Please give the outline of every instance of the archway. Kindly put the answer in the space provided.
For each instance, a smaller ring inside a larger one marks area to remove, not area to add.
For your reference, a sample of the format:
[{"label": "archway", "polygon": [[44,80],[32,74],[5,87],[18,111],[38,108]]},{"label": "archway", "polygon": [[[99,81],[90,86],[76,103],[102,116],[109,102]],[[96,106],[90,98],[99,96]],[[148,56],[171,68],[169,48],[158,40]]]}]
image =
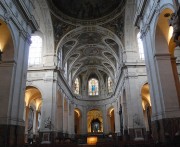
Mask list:
[{"label": "archway", "polygon": [[12,88],[11,89],[12,79],[13,81],[12,77],[13,69],[15,65],[14,62],[14,46],[11,33],[10,30],[5,22],[0,19],[0,56],[0,90],[1,88],[0,96],[1,100],[0,107],[0,116],[6,116],[8,112],[10,102],[9,98],[11,97],[10,95]]},{"label": "archway", "polygon": [[[155,43],[155,47],[156,57],[158,61],[157,64],[159,72],[163,72],[161,73],[160,74],[160,80],[165,79],[167,79],[167,77],[171,77],[172,79],[170,80],[174,82],[175,83],[177,96],[180,97],[180,85],[179,80],[176,63],[176,59],[174,56],[175,48],[175,44],[172,37],[173,29],[169,24],[168,21],[169,23],[170,15],[174,12],[170,9],[166,8],[161,13],[158,19],[157,26],[156,25]],[[170,59],[170,63],[168,60],[168,57]],[[166,65],[166,68],[164,68],[164,65]],[[167,86],[171,87],[170,85]],[[171,79],[169,78],[168,78],[169,80]],[[167,74],[164,74],[165,73]]]},{"label": "archway", "polygon": [[103,123],[102,112],[98,110],[94,109],[92,110],[90,110],[87,114],[87,129],[88,133],[99,133],[103,132]]},{"label": "archway", "polygon": [[74,129],[75,134],[80,134],[81,132],[81,119],[82,115],[81,117],[81,111],[77,108],[75,109],[74,110],[74,127],[75,131]]},{"label": "archway", "polygon": [[112,108],[109,108],[108,112],[109,120],[109,132],[114,133],[115,133],[115,118],[114,111],[114,107],[110,107]]},{"label": "archway", "polygon": [[0,38],[0,53],[1,51],[0,58],[1,59],[0,62],[2,64],[8,62],[6,61],[10,61],[12,62],[14,58],[14,46],[12,36],[10,30],[5,22],[0,19],[0,33],[1,31]]},{"label": "archway", "polygon": [[37,88],[33,87],[27,87],[25,93],[25,107],[26,105],[25,112],[25,142],[30,142],[34,141],[32,140],[39,136],[38,132],[40,128],[41,115],[42,97],[41,93]]},{"label": "archway", "polygon": [[[20,127],[23,128],[23,127],[19,125],[23,115],[22,115],[17,112],[21,111],[22,106],[18,106],[17,102],[21,103],[22,101],[18,99],[14,93],[15,86],[18,85],[14,83],[15,79],[15,72],[17,65],[15,61],[15,53],[14,55],[15,49],[15,45],[13,41],[13,36],[11,31],[9,25],[4,22],[4,21],[0,19],[0,131],[1,129],[0,138],[0,143],[3,147],[6,144],[12,144],[14,145],[19,143],[18,140],[21,135],[18,136],[13,134],[18,133],[23,133],[20,131],[24,129],[15,129],[15,126],[16,128]],[[10,133],[13,129],[15,133]],[[21,95],[17,92],[19,96]],[[14,120],[13,121],[8,121],[10,120]],[[9,137],[10,138],[12,139],[10,141]],[[13,110],[16,109],[16,111]],[[13,126],[12,123],[12,122],[13,122]]]},{"label": "archway", "polygon": [[151,133],[151,112],[152,114],[151,105],[151,101],[149,88],[149,84],[147,83],[145,84],[144,84],[141,90],[142,104],[143,111],[144,117],[144,121],[146,129],[146,131]]}]

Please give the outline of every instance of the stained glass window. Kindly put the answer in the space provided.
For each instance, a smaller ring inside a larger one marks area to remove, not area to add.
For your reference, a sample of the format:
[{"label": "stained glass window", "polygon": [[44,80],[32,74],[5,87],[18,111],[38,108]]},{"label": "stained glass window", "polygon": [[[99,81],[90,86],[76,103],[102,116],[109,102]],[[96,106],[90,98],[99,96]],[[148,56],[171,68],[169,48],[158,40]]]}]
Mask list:
[{"label": "stained glass window", "polygon": [[29,66],[36,65],[40,64],[41,62],[42,45],[42,38],[38,36],[32,36],[31,39],[32,42],[29,49],[29,57],[28,62]]},{"label": "stained glass window", "polygon": [[93,96],[98,95],[99,87],[98,80],[94,78],[90,79],[88,84],[89,86],[89,95]]},{"label": "stained glass window", "polygon": [[113,85],[111,77],[108,77],[108,91],[109,93],[112,92],[112,83]]},{"label": "stained glass window", "polygon": [[80,88],[79,83],[79,79],[77,77],[74,83],[74,92],[75,94],[79,94],[79,86]]},{"label": "stained glass window", "polygon": [[142,40],[141,41],[140,34],[141,36],[140,31],[137,35],[137,39],[138,43],[139,51],[140,60],[144,60],[144,52]]},{"label": "stained glass window", "polygon": [[67,61],[64,67],[64,75],[67,80]]}]

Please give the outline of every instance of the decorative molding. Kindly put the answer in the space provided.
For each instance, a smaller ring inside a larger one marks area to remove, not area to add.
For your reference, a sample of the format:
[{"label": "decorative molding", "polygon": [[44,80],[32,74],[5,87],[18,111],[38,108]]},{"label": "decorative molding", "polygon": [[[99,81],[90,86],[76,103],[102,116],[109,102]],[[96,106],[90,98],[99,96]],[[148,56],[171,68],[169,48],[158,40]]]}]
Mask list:
[{"label": "decorative molding", "polygon": [[139,27],[139,22],[143,14],[145,7],[145,6],[147,2],[147,0],[139,0],[138,6],[134,19],[134,25],[138,27]]},{"label": "decorative molding", "polygon": [[[24,0],[13,0],[13,2],[16,6],[23,17],[24,20],[25,18],[26,22],[29,22],[29,26],[30,24],[32,30],[34,31],[38,29],[38,25],[33,15],[31,14],[33,10],[31,10],[33,7],[31,2],[29,1],[31,0],[22,1]],[[27,6],[27,3],[29,3],[29,6]]]},{"label": "decorative molding", "polygon": [[[146,36],[147,33],[150,28],[150,26],[151,22],[154,17],[155,13],[160,13],[160,8],[159,6],[160,0],[154,1],[152,6],[151,7],[150,11],[146,11],[146,14],[144,14],[145,10],[147,10],[147,8],[145,8],[145,6],[147,2],[147,0],[142,0],[144,1],[144,5],[142,11],[141,9],[141,13],[138,12],[135,13],[137,13],[136,15],[139,13],[138,18],[137,15],[135,18],[134,25],[140,27],[139,25],[140,21],[142,22],[141,31],[141,37],[142,39],[145,35]],[[143,15],[146,15],[146,17],[143,17]]]},{"label": "decorative molding", "polygon": [[[28,16],[31,16],[28,18],[24,17],[22,17],[26,15],[26,11],[24,13],[20,7],[18,1],[13,0],[12,2],[8,3],[4,3],[4,1],[0,1],[0,5],[4,8],[4,16],[3,16],[6,23],[9,24],[11,20],[20,32],[21,31],[23,35],[25,38],[29,37],[31,32],[30,32],[31,30],[34,31],[38,29],[38,27],[37,23],[32,15],[31,15],[29,11],[27,13],[29,13]],[[24,23],[26,22],[30,22],[28,24]],[[30,9],[28,8],[26,7],[26,9]],[[24,3],[24,1],[21,2]],[[12,3],[13,1],[13,5]]]}]

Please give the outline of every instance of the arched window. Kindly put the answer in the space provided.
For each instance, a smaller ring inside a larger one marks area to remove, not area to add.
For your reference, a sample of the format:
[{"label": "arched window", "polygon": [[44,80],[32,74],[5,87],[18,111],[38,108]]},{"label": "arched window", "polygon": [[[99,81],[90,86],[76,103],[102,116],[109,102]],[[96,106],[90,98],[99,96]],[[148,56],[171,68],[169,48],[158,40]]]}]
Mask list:
[{"label": "arched window", "polygon": [[64,67],[64,76],[67,80],[67,61]]},{"label": "arched window", "polygon": [[79,94],[79,90],[80,86],[79,84],[79,80],[80,79],[76,78],[74,84],[74,92],[75,94]]},{"label": "arched window", "polygon": [[42,45],[42,38],[38,36],[32,36],[31,39],[32,42],[29,49],[29,57],[28,62],[29,66],[35,65],[39,65],[41,62]]},{"label": "arched window", "polygon": [[99,87],[98,80],[94,78],[93,78],[88,81],[89,95],[94,96],[99,94]]},{"label": "arched window", "polygon": [[142,40],[141,41],[140,34],[141,36],[140,31],[137,35],[137,38],[139,51],[140,60],[144,60],[144,52]]},{"label": "arched window", "polygon": [[112,91],[112,85],[113,87],[112,83],[113,85],[111,77],[108,77],[108,92],[111,93]]}]

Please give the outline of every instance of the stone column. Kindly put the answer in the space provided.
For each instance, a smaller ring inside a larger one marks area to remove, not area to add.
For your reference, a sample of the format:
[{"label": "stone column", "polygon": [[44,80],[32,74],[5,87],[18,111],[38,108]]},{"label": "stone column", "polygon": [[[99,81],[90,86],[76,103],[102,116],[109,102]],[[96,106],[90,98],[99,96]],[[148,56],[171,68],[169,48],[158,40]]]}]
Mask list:
[{"label": "stone column", "polygon": [[68,114],[69,110],[67,109],[69,109],[68,104],[69,104],[67,98],[64,97],[63,102],[64,100],[63,105],[64,103],[63,112],[63,133],[68,134],[69,133],[68,130],[68,116],[69,118]]},{"label": "stone column", "polygon": [[67,131],[68,135],[70,132],[70,128],[71,128],[69,123],[70,119],[70,102],[71,101],[67,100]]},{"label": "stone column", "polygon": [[37,134],[37,130],[38,116],[38,111],[34,110],[34,114],[33,123],[33,134],[36,135]]},{"label": "stone column", "polygon": [[86,107],[83,107],[82,116],[82,134],[87,134],[87,111]]},{"label": "stone column", "polygon": [[127,140],[128,138],[127,139],[128,135],[128,115],[127,108],[126,97],[126,93],[124,90],[125,94],[124,92],[122,99],[121,100],[122,109],[123,121],[123,129],[124,139]]},{"label": "stone column", "polygon": [[86,79],[85,81],[85,75],[83,75],[82,80],[82,86],[81,84],[82,87],[81,88],[82,96],[86,96],[88,91],[88,87],[86,82],[85,84]]},{"label": "stone column", "polygon": [[150,87],[150,91],[152,107],[152,133],[155,140],[160,141],[166,141],[166,139],[165,134],[170,135],[173,139],[173,137],[178,130],[179,132],[179,126],[175,124],[179,124],[180,120],[180,114],[179,103],[178,92],[176,86],[176,82],[174,76],[172,64],[172,61],[169,53],[158,53],[154,54],[154,47],[152,44],[152,38],[151,33],[149,28],[146,33],[143,37],[143,43],[145,50],[146,63],[148,74],[148,79]]},{"label": "stone column", "polygon": [[25,132],[23,116],[24,110],[24,94],[26,78],[27,64],[27,55],[29,43],[28,41],[29,41],[22,33],[17,31],[16,34],[17,34],[16,38],[17,42],[16,43],[17,46],[11,49],[18,54],[18,56],[14,55],[14,59],[8,61],[4,61],[4,62],[0,64],[0,88],[1,90],[0,95],[1,99],[0,108],[0,132],[3,132],[0,134],[0,138],[2,138],[0,142],[0,146],[5,146],[4,143],[8,144],[10,146],[16,145],[20,145],[24,144],[24,132]]},{"label": "stone column", "polygon": [[107,120],[108,122],[107,115],[106,106],[104,106],[103,109],[102,113],[103,111],[103,133],[107,134],[109,132],[108,129],[108,124]]},{"label": "stone column", "polygon": [[64,105],[65,101],[64,103],[65,99],[65,94],[63,94],[62,107],[62,120],[63,124],[62,125],[63,133],[65,133],[65,122],[66,124],[65,119],[65,109],[64,111],[65,108],[64,107],[65,103]]},{"label": "stone column", "polygon": [[[23,0],[21,4],[25,7],[21,7],[22,12],[20,9],[20,4],[12,2],[8,4],[5,0],[1,0],[0,4],[3,9],[1,9],[0,14],[1,18],[7,26],[9,30],[10,36],[7,36],[8,40],[5,48],[4,56],[3,61],[0,65],[0,96],[1,100],[0,105],[0,146],[10,146],[8,147],[15,146],[22,146],[24,143],[24,134],[25,130],[23,117],[24,109],[24,96],[25,90],[28,56],[30,41],[30,35],[32,30],[36,30],[38,28],[34,17],[32,17],[30,8],[26,7]],[[20,17],[15,17],[15,13],[19,16]],[[21,23],[25,24],[27,25],[21,25]],[[28,17],[22,17],[26,15]],[[10,11],[13,9],[15,11]]]},{"label": "stone column", "polygon": [[[126,97],[128,99],[127,103],[128,115],[128,125],[127,127],[129,131],[130,139],[143,138],[143,132],[145,128],[144,123],[142,105],[142,100],[139,94],[140,90],[138,86],[137,88],[138,83],[138,79],[135,71],[134,70],[136,69],[127,68],[126,71],[127,76],[125,81],[125,85]],[[127,120],[126,118],[125,122]]]},{"label": "stone column", "polygon": [[110,115],[111,114],[107,113],[107,133],[111,132],[111,124]]},{"label": "stone column", "polygon": [[57,105],[56,112],[56,119],[55,117],[56,121],[56,126],[57,132],[62,133],[63,131],[63,95],[62,90],[58,90],[57,92],[57,96],[56,100],[57,98],[56,105]]},{"label": "stone column", "polygon": [[171,61],[173,72],[174,78],[175,80],[175,84],[178,97],[179,105],[180,103],[180,85],[178,73],[177,69],[176,58],[175,57],[171,57]]},{"label": "stone column", "polygon": [[73,103],[72,105],[69,101],[69,113],[68,117],[69,115],[68,122],[68,130],[70,137],[73,137],[74,133],[74,108]]},{"label": "stone column", "polygon": [[114,111],[115,125],[115,132],[118,136],[120,132],[120,121],[119,110],[119,106],[118,108],[117,103],[118,102],[114,103]]},{"label": "stone column", "polygon": [[30,107],[26,106],[25,111],[26,115],[25,113],[25,143],[29,142],[28,141],[28,120],[29,112],[29,108]]}]

